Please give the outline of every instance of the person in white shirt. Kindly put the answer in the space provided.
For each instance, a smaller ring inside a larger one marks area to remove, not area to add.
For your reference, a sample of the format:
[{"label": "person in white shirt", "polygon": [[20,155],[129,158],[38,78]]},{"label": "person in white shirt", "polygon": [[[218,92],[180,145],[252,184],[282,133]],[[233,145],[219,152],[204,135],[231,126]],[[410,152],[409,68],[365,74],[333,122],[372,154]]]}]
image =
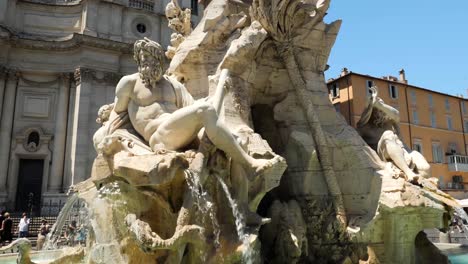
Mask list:
[{"label": "person in white shirt", "polygon": [[18,225],[19,237],[20,238],[29,236],[28,235],[28,228],[29,230],[30,219],[28,218],[27,217],[26,213],[24,213],[23,212],[22,217]]}]

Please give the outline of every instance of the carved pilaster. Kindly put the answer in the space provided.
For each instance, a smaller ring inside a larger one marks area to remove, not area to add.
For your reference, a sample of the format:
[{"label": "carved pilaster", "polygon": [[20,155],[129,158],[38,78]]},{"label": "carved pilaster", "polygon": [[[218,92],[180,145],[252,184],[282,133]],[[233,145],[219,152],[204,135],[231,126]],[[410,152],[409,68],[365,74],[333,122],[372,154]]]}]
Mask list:
[{"label": "carved pilaster", "polygon": [[6,185],[8,170],[10,158],[11,134],[13,123],[15,108],[15,99],[18,81],[19,75],[20,77],[20,72],[10,68],[7,72],[7,79],[5,83],[4,99],[3,102],[1,115],[0,122],[0,192],[5,191],[7,185]]},{"label": "carved pilaster", "polygon": [[62,188],[63,176],[63,172],[65,157],[66,138],[67,128],[67,116],[68,114],[67,107],[69,104],[70,80],[70,73],[61,73],[59,79],[60,77],[60,85],[59,98],[57,108],[56,125],[54,133],[54,144],[52,164],[51,172],[50,177],[48,180],[48,192],[59,192]]}]

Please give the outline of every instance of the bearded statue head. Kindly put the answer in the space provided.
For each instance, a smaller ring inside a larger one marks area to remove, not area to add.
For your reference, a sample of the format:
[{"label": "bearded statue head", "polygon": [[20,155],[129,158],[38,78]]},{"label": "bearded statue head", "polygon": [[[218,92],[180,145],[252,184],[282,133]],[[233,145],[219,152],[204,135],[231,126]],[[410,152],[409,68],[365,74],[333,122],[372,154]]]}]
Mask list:
[{"label": "bearded statue head", "polygon": [[134,58],[137,63],[140,76],[145,84],[148,85],[161,79],[163,75],[163,71],[164,51],[161,45],[156,42],[151,40],[145,37],[144,39],[136,41],[134,45]]}]

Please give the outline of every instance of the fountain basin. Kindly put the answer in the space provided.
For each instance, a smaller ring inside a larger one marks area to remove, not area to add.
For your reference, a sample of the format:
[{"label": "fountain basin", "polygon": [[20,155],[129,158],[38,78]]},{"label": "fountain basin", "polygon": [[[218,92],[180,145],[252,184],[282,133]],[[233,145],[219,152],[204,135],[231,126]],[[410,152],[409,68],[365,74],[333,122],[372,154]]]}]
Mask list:
[{"label": "fountain basin", "polygon": [[[62,250],[48,250],[46,251],[32,251],[30,255],[33,262],[43,264],[49,263],[60,257],[62,253]],[[5,264],[15,264],[17,263],[18,253],[12,253],[8,254],[4,254],[0,255],[0,263]]]},{"label": "fountain basin", "polygon": [[450,260],[451,264],[464,264],[468,263],[468,245],[459,244],[439,243],[434,244],[439,248],[444,255],[448,256],[449,260]]}]

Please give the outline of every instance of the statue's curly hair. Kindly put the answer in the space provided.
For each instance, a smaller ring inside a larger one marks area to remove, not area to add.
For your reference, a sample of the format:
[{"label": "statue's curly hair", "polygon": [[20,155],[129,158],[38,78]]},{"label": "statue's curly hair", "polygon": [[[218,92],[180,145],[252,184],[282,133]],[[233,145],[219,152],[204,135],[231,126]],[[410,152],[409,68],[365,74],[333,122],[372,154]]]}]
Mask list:
[{"label": "statue's curly hair", "polygon": [[376,127],[382,128],[387,121],[391,120],[385,113],[378,109],[375,109],[374,107],[371,118],[373,123]]},{"label": "statue's curly hair", "polygon": [[163,65],[164,59],[164,51],[161,45],[160,44],[145,37],[144,39],[138,40],[135,42],[134,47],[134,60],[138,63],[136,64],[140,65],[140,60],[139,55],[142,50],[149,52],[152,55],[160,62],[160,65]]}]

